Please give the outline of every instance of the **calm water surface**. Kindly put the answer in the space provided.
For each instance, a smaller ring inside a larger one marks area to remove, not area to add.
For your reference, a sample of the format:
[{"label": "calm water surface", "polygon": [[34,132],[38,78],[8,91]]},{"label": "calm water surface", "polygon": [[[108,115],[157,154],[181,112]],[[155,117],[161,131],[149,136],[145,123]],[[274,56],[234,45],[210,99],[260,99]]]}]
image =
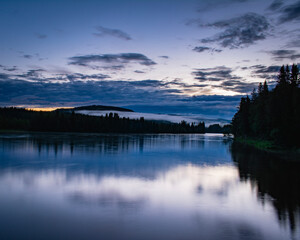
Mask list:
[{"label": "calm water surface", "polygon": [[236,145],[219,135],[113,135],[75,134],[2,134],[0,136],[0,239],[162,239],[273,239],[300,239],[300,161],[286,161],[271,155]]}]

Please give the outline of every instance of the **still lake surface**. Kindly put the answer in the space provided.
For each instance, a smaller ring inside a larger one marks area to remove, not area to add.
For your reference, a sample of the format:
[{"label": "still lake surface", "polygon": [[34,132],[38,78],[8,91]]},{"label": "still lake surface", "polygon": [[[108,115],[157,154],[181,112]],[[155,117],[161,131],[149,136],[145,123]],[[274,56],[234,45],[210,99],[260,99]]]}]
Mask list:
[{"label": "still lake surface", "polygon": [[0,239],[136,239],[209,239],[300,239],[300,161],[287,161],[272,155],[234,144],[229,139],[217,134],[194,134],[174,135],[170,134],[144,135],[119,135],[39,133],[0,133]]}]

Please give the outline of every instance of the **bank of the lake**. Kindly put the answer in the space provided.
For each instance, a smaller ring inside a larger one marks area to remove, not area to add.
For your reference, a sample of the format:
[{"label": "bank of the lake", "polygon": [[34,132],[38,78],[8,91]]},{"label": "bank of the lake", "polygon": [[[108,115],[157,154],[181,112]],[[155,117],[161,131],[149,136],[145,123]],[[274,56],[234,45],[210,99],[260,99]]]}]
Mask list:
[{"label": "bank of the lake", "polygon": [[274,154],[276,154],[284,158],[286,158],[296,160],[300,160],[300,149],[294,148],[286,148],[282,146],[278,145],[272,141],[268,140],[258,139],[246,137],[236,137],[232,139],[235,142],[242,145],[246,145],[255,149]]}]

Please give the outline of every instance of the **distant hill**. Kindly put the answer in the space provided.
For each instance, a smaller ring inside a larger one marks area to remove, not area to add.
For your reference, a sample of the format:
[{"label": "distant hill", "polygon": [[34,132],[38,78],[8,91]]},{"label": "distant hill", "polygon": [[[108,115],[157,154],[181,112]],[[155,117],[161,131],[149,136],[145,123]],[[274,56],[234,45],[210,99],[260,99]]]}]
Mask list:
[{"label": "distant hill", "polygon": [[133,110],[124,108],[111,106],[95,105],[89,105],[91,106],[86,106],[76,107],[68,109],[63,109],[63,108],[55,110],[58,111],[71,111],[88,110],[107,111],[112,111],[129,112],[134,112]]}]

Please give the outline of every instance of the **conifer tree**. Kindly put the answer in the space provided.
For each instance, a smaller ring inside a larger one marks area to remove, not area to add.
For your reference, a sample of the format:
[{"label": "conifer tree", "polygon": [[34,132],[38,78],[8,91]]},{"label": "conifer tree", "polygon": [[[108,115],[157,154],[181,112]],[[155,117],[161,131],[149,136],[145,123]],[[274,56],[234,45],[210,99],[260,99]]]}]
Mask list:
[{"label": "conifer tree", "polygon": [[296,86],[299,85],[299,69],[297,65],[295,64],[292,65],[291,74],[291,80],[290,78],[291,84],[292,86]]},{"label": "conifer tree", "polygon": [[268,89],[268,85],[265,79],[263,86],[263,95],[266,96],[268,94],[269,90]]},{"label": "conifer tree", "polygon": [[287,83],[287,79],[286,72],[284,66],[284,64],[280,69],[278,77],[278,82],[279,86],[281,85],[285,85]]},{"label": "conifer tree", "polygon": [[254,102],[255,102],[258,96],[257,95],[256,89],[254,88],[251,94],[251,101]]},{"label": "conifer tree", "polygon": [[286,65],[286,70],[285,68],[286,74],[286,82],[289,83],[290,83],[291,76],[289,67],[290,66]]},{"label": "conifer tree", "polygon": [[258,96],[261,96],[263,92],[263,88],[262,83],[259,83],[258,90]]}]

